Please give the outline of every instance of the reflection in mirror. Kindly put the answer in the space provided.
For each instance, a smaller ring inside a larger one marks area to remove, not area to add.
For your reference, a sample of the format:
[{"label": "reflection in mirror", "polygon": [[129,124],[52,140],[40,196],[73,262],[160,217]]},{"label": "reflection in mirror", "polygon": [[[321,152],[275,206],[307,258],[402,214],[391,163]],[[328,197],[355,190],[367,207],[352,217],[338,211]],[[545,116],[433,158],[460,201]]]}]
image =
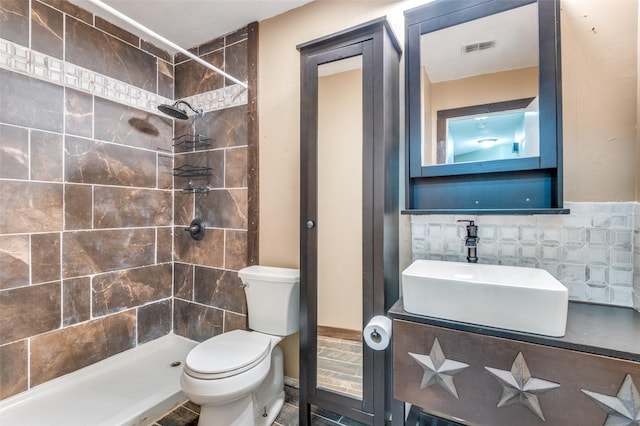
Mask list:
[{"label": "reflection in mirror", "polygon": [[438,111],[437,116],[437,164],[448,164],[475,161],[485,161],[539,156],[539,122],[537,97],[492,104]]},{"label": "reflection in mirror", "polygon": [[362,399],[362,326],[363,322],[362,301],[363,276],[362,229],[363,120],[362,61],[361,55],[321,65],[318,70],[318,142],[317,185],[318,191],[317,274],[317,381],[318,387]]},{"label": "reflection in mirror", "polygon": [[538,5],[533,3],[510,10],[424,34],[420,38],[422,113],[422,166],[477,161],[486,161],[539,156],[538,83]]}]

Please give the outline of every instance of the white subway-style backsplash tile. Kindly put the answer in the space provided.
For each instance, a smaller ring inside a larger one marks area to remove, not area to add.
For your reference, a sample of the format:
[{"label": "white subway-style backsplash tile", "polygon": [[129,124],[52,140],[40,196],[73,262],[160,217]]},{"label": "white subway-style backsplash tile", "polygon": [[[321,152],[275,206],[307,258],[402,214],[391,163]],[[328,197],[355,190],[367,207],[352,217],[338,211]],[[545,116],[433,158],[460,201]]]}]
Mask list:
[{"label": "white subway-style backsplash tile", "polygon": [[629,202],[609,203],[565,203],[565,207],[570,209],[570,215],[509,216],[487,215],[470,216],[444,215],[417,215],[411,217],[413,259],[435,259],[465,262],[466,255],[463,243],[466,223],[457,223],[457,219],[474,220],[479,228],[478,258],[480,263],[526,266],[545,269],[567,286],[572,300],[626,306],[635,306],[640,309],[640,281],[640,271],[636,272],[636,283],[634,289],[634,269],[640,270],[640,203]]}]

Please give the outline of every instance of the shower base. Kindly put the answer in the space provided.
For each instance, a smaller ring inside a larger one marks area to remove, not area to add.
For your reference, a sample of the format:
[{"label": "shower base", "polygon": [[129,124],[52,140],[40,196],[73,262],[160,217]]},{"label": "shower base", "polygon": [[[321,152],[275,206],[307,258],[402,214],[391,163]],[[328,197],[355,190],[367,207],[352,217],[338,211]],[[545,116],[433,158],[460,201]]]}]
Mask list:
[{"label": "shower base", "polygon": [[172,363],[178,361],[184,363],[187,353],[198,343],[176,335],[167,335],[41,385],[13,397],[0,402],[0,425],[43,426],[115,426],[119,425],[136,426],[149,425],[176,406],[186,401],[178,383],[183,365],[172,367]]}]

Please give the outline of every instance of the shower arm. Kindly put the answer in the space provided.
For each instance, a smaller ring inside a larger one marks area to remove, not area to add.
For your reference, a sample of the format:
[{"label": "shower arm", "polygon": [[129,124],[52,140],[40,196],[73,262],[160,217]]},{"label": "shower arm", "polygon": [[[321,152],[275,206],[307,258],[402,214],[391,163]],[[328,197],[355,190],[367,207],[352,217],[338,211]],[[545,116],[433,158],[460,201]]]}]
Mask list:
[{"label": "shower arm", "polygon": [[165,45],[170,47],[178,51],[188,57],[239,85],[245,89],[249,89],[247,83],[243,82],[202,59],[194,54],[163,37],[146,27],[124,14],[99,0],[88,0],[89,2],[138,29]]}]

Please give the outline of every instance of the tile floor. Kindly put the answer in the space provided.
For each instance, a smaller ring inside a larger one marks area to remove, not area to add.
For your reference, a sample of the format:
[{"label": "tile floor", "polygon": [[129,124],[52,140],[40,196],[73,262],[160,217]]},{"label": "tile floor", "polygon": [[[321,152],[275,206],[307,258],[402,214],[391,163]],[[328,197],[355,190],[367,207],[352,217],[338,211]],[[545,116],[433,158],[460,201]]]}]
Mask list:
[{"label": "tile floor", "polygon": [[362,398],[362,342],[323,336],[318,336],[318,365],[317,378],[319,387],[350,395],[358,398]]},{"label": "tile floor", "polygon": [[[191,402],[186,402],[164,417],[156,422],[153,426],[196,426],[198,421],[199,411],[199,407]],[[299,424],[298,419],[298,389],[290,386],[285,386],[285,402],[278,417],[276,419],[274,426],[296,426]],[[315,409],[312,413],[312,426],[366,426],[361,423],[328,411],[320,409]],[[408,414],[405,426],[463,426],[463,425],[427,415],[418,410],[412,409]]]},{"label": "tile floor", "polygon": [[[178,407],[161,419],[156,422],[153,426],[196,426],[198,421],[199,413],[199,406],[188,401],[184,404]],[[298,425],[298,389],[289,386],[285,386],[285,402],[279,415],[275,421],[274,426],[294,426]],[[325,410],[317,409],[312,414],[312,426],[364,426],[363,424],[347,418]]]}]

